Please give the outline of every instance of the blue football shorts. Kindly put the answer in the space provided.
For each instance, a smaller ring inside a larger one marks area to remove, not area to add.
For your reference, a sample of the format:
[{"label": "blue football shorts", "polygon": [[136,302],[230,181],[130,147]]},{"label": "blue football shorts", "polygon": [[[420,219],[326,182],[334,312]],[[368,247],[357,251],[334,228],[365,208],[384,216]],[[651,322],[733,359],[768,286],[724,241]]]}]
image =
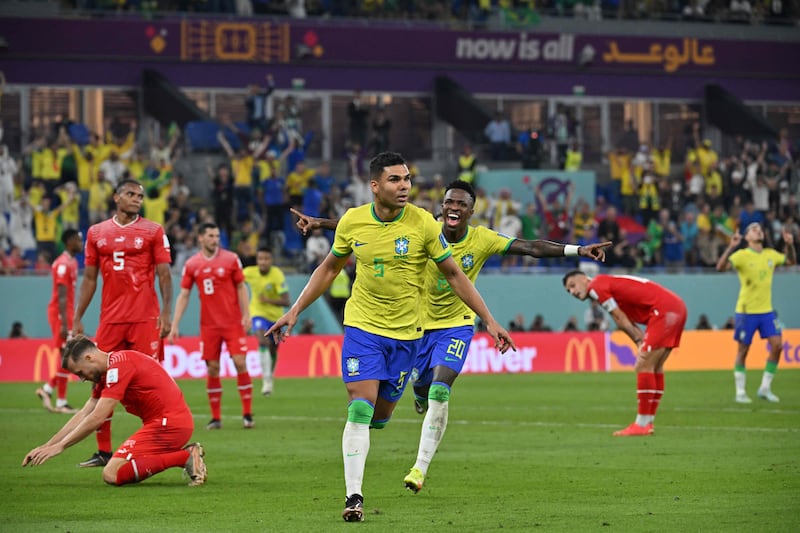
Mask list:
[{"label": "blue football shorts", "polygon": [[345,383],[370,380],[376,380],[380,382],[378,394],[387,401],[394,402],[399,400],[409,380],[418,350],[420,340],[397,340],[364,331],[355,327],[345,326],[342,350],[342,378]]},{"label": "blue football shorts", "polygon": [[251,319],[251,327],[254,332],[260,331],[266,331],[276,323],[265,318],[260,316],[253,316]]},{"label": "blue football shorts", "polygon": [[772,336],[777,336],[781,335],[781,328],[780,323],[774,311],[766,313],[755,314],[743,313],[735,313],[735,322],[734,339],[738,342],[746,345],[750,345],[756,331],[758,331],[762,339],[766,339]]},{"label": "blue football shorts", "polygon": [[427,330],[424,334],[414,366],[417,376],[416,386],[430,385],[433,378],[433,369],[437,366],[446,366],[457,373],[461,372],[466,359],[474,332],[473,326],[459,326],[455,327],[435,330]]}]

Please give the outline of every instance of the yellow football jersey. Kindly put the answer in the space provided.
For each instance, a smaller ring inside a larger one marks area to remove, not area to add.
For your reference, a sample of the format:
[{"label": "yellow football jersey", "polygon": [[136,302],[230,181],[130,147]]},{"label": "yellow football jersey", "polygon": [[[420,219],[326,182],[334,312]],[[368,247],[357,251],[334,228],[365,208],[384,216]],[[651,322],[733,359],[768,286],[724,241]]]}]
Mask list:
[{"label": "yellow football jersey", "polygon": [[331,252],[339,257],[355,255],[356,275],[351,295],[345,306],[344,324],[375,334],[398,340],[413,340],[422,336],[424,275],[429,258],[439,263],[451,255],[450,247],[441,233],[441,226],[430,213],[409,203],[393,221],[383,222],[374,214],[374,205],[370,203],[348,210],[339,221]]},{"label": "yellow football jersey", "polygon": [[278,267],[272,266],[266,274],[262,274],[257,266],[247,266],[243,270],[245,281],[250,289],[250,299],[249,312],[252,317],[262,317],[272,322],[277,321],[284,313],[283,306],[262,303],[258,297],[262,296],[275,301],[288,291],[284,273]]},{"label": "yellow football jersey", "polygon": [[774,268],[785,263],[785,255],[770,248],[765,248],[759,253],[749,248],[737,250],[728,259],[737,272],[740,282],[740,289],[735,310],[738,313],[759,314],[773,311],[771,300],[771,291]]},{"label": "yellow football jersey", "polygon": [[[428,263],[425,281],[425,304],[426,308],[425,329],[441,329],[474,324],[475,314],[452,290],[449,284],[433,262]],[[449,243],[454,258],[465,274],[474,284],[481,269],[487,260],[494,254],[505,254],[515,239],[482,226],[468,227],[466,235],[457,243]]]}]

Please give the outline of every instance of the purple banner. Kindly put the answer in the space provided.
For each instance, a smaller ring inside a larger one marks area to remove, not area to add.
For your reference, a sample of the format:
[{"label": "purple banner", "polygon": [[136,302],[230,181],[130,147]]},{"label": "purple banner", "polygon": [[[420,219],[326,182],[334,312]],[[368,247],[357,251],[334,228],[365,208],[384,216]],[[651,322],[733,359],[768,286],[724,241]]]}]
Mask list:
[{"label": "purple banner", "polygon": [[698,98],[706,81],[720,83],[744,99],[797,101],[800,94],[800,42],[762,42],[702,39],[696,36],[677,38],[563,34],[528,32],[465,32],[392,26],[348,26],[306,22],[192,19],[153,22],[133,20],[83,20],[7,18],[0,21],[0,33],[9,46],[0,52],[0,66],[10,83],[105,85],[137,85],[142,68],[157,68],[178,85],[196,87],[241,87],[262,77],[266,69],[282,77],[278,84],[288,88],[290,78],[304,77],[307,89],[336,90],[358,87],[367,90],[430,91],[435,75],[446,74],[460,81],[469,91],[514,94],[571,94],[575,85],[584,86],[587,95]]}]

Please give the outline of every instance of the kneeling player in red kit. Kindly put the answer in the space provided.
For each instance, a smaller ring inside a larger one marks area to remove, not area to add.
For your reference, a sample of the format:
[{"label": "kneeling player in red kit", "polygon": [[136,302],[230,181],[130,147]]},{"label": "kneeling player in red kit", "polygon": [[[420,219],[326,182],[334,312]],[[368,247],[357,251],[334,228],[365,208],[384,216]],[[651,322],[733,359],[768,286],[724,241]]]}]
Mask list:
[{"label": "kneeling player in red kit", "polygon": [[103,468],[103,479],[107,484],[120,485],[139,482],[171,467],[184,467],[190,479],[190,486],[203,484],[207,478],[203,447],[198,443],[187,444],[194,430],[193,416],[177,384],[158,362],[149,355],[132,350],[103,352],[87,337],[79,335],[66,343],[63,349],[62,366],[83,380],[95,383],[89,400],[49,441],[27,453],[21,465],[39,465],[89,436],[99,427],[120,403],[132,414],[141,418],[143,426],[125,441]]}]

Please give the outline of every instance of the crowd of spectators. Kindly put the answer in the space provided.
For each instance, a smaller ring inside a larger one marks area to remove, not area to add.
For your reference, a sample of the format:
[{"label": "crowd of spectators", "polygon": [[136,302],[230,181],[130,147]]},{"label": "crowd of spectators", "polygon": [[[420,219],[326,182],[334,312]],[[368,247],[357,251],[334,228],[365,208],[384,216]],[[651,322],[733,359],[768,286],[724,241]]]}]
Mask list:
[{"label": "crowd of spectators", "polygon": [[[300,272],[311,272],[328,252],[333,234],[319,230],[305,237],[296,230],[290,208],[318,217],[339,218],[348,208],[371,201],[365,161],[389,144],[371,142],[359,111],[361,96],[357,91],[346,112],[348,148],[338,161],[306,161],[300,107],[291,96],[265,106],[272,84],[266,89],[253,87],[244,105],[249,120],[245,127],[223,116],[219,140],[225,160],[214,164],[209,157],[205,175],[181,176],[174,165],[187,156],[180,129],[174,124],[160,131],[150,120],[145,127],[134,121],[105,120],[102,131],[81,135],[81,129],[67,119],[40,133],[16,156],[0,146],[0,273],[46,272],[59,251],[59,231],[71,227],[85,232],[89,225],[110,217],[115,184],[128,176],[139,180],[145,188],[144,216],[163,225],[171,242],[176,272],[197,249],[194,227],[205,220],[220,225],[224,246],[236,252],[246,265],[253,264],[258,246],[270,246],[278,264]],[[658,269],[713,268],[733,233],[756,220],[764,225],[768,245],[782,250],[781,227],[790,227],[799,243],[797,190],[800,149],[784,128],[776,139],[756,142],[740,138],[731,152],[719,154],[698,123],[689,124],[679,153],[674,153],[671,138],[654,146],[628,125],[607,157],[609,181],[598,189],[595,203],[576,197],[572,186],[564,197],[546,201],[537,187],[528,198],[513,197],[507,188],[490,195],[477,183],[473,222],[519,238],[585,243],[609,240],[615,244],[607,253],[607,266],[630,272],[645,268]],[[457,178],[473,181],[480,157],[467,143],[451,156],[458,163],[452,174],[423,175],[413,162],[409,163],[414,182],[410,200],[437,216],[447,182]],[[566,170],[580,167],[579,149],[573,145],[575,131],[566,113],[550,118],[546,133],[536,141],[542,151],[558,154],[555,165]],[[542,259],[509,257],[490,261],[486,267],[512,271],[541,267],[574,268],[578,258]],[[208,180],[208,196],[192,196],[187,181]],[[516,150],[524,156],[523,140],[532,140],[528,130],[517,137]],[[488,161],[479,162],[492,169],[491,148]],[[494,123],[506,120],[497,114]],[[514,150],[514,140],[505,147]]]},{"label": "crowd of spectators", "polygon": [[[672,268],[695,267],[713,267],[733,234],[754,221],[765,226],[766,246],[784,249],[780,229],[785,226],[798,236],[799,215],[797,196],[799,155],[797,143],[789,138],[788,129],[781,129],[778,140],[756,142],[737,137],[733,152],[719,155],[709,139],[702,138],[700,123],[693,123],[688,128],[690,132],[681,168],[673,169],[672,142],[668,140],[655,147],[642,141],[634,152],[626,147],[623,138],[615,150],[608,154],[609,169],[612,180],[603,197],[596,208],[606,212],[597,229],[598,238],[616,243],[608,257],[608,265],[629,268],[651,266]],[[634,219],[644,230],[633,238],[620,228],[619,215]]]},{"label": "crowd of spectators", "polygon": [[[143,215],[164,225],[173,245],[176,269],[197,249],[193,230],[196,223],[213,219],[221,228],[223,243],[250,265],[259,245],[271,246],[278,262],[301,271],[311,271],[324,257],[332,235],[321,231],[305,237],[295,229],[290,207],[312,216],[338,218],[350,207],[371,201],[364,161],[374,154],[360,149],[363,128],[354,127],[354,110],[347,110],[350,119],[348,151],[339,163],[324,161],[314,164],[305,160],[299,112],[291,97],[287,97],[259,127],[243,132],[228,118],[221,119],[226,132],[240,139],[236,150],[221,130],[219,140],[228,159],[217,164],[207,163],[207,176],[191,176],[192,180],[208,179],[210,194],[205,198],[192,197],[183,176],[174,170],[176,162],[184,156],[180,130],[173,125],[160,135],[152,128],[106,120],[103,132],[91,133],[83,146],[74,139],[70,122],[59,122],[52,131],[42,132],[15,158],[0,146],[0,256],[4,272],[32,269],[45,272],[58,252],[58,232],[69,227],[81,230],[109,216],[115,184],[125,176],[141,180],[146,192]],[[473,222],[522,238],[584,243],[608,240],[616,243],[608,252],[607,265],[633,271],[646,267],[666,268],[713,267],[734,232],[756,220],[765,226],[768,246],[782,248],[780,229],[785,226],[798,233],[797,181],[798,149],[785,128],[773,142],[753,142],[738,138],[734,152],[720,156],[695,122],[689,126],[684,155],[673,154],[671,139],[652,147],[629,126],[607,157],[610,182],[599,188],[595,204],[574,196],[574,187],[561,199],[546,201],[537,187],[529,198],[512,198],[510,190],[502,189],[490,196],[478,185]],[[410,200],[437,215],[447,181],[457,178],[473,181],[478,157],[467,144],[453,158],[459,162],[453,175],[422,176],[413,161],[409,166],[415,179]],[[507,270],[534,266],[571,267],[566,259],[538,260],[509,257],[488,264]],[[560,147],[559,137],[550,136],[546,142]],[[569,155],[556,163],[565,168]]]},{"label": "crowd of spectators", "polygon": [[567,16],[592,20],[601,20],[605,18],[648,19],[742,23],[766,23],[789,24],[796,20],[800,14],[798,2],[791,0],[684,0],[647,2],[630,0],[453,0],[446,2],[427,0],[64,0],[66,6],[89,10],[111,11],[203,13],[248,16],[256,15],[304,18],[354,17],[435,21],[445,23],[461,23],[468,27],[483,27],[492,19],[509,28],[529,27],[538,24],[541,16]]}]

